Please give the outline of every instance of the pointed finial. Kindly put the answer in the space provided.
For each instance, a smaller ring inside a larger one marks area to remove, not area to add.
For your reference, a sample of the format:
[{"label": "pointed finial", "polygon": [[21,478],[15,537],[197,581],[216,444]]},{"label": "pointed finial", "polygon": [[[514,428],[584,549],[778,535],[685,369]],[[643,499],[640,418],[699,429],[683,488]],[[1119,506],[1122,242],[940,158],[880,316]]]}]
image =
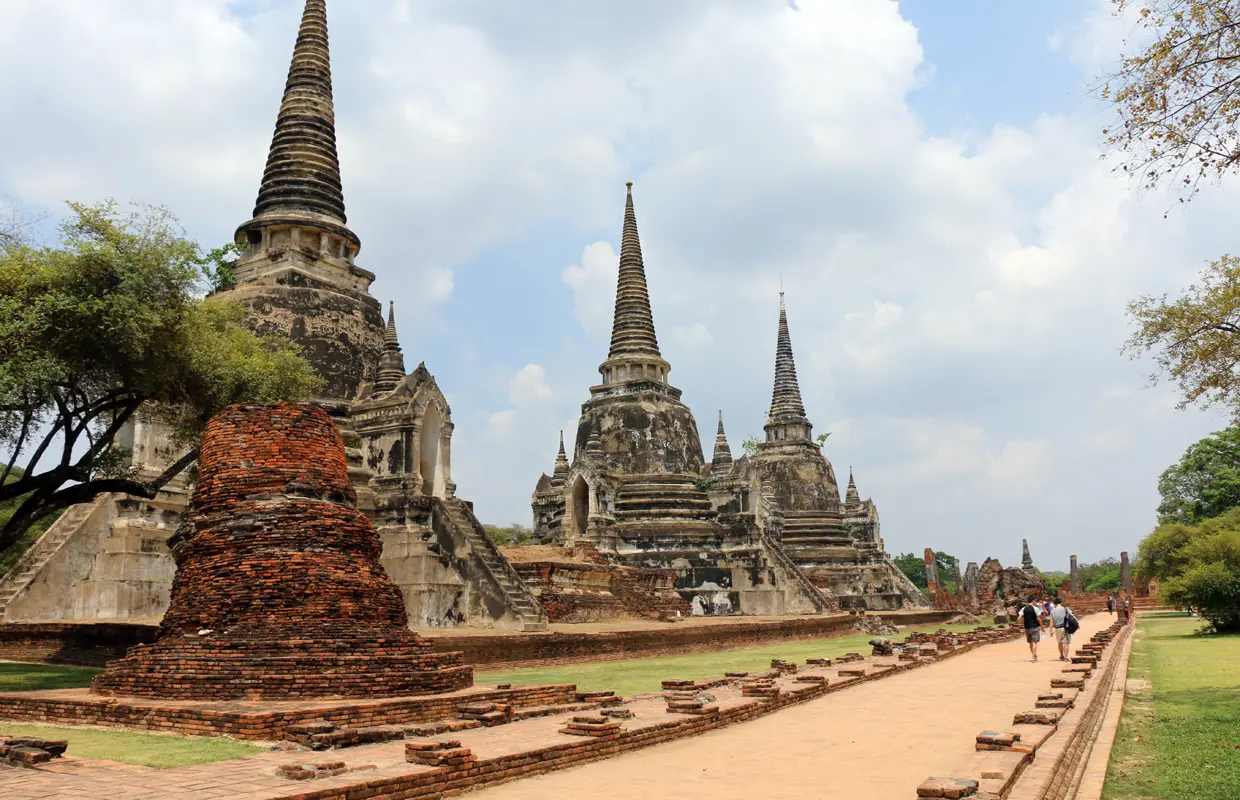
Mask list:
[{"label": "pointed finial", "polygon": [[326,0],[306,0],[265,170],[254,210],[254,217],[270,214],[287,214],[319,216],[343,226],[346,220],[336,143],[326,5]]},{"label": "pointed finial", "polygon": [[389,301],[389,307],[388,324],[394,327],[394,301]]},{"label": "pointed finial", "polygon": [[[768,433],[768,441],[773,441],[772,430],[786,425],[785,433],[792,432],[797,440],[808,440],[811,427],[806,416],[800,392],[791,342],[783,294],[781,291],[778,324],[774,382],[771,405],[766,426]],[[781,439],[786,437],[781,433]]]},{"label": "pointed finial", "polygon": [[608,359],[635,355],[660,358],[660,354],[652,316],[647,281],[632,197],[632,182],[626,182],[627,191],[622,234],[612,336]]},{"label": "pointed finial", "polygon": [[559,435],[559,451],[561,454],[565,453],[565,449],[564,440],[563,430],[560,430]]},{"label": "pointed finial", "polygon": [[723,434],[724,432],[723,419],[722,410],[720,409],[718,413],[718,427],[717,434]]}]

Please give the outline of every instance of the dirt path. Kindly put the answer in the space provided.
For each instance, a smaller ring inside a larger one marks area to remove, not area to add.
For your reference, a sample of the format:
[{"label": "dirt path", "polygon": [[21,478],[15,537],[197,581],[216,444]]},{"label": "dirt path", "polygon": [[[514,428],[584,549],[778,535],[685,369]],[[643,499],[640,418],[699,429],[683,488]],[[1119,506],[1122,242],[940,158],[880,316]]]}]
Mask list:
[{"label": "dirt path", "polygon": [[[592,800],[660,800],[670,797],[701,797],[713,800],[858,800],[910,800],[922,779],[965,762],[979,730],[1009,723],[1014,713],[1032,708],[1036,696],[1062,668],[1052,642],[1041,644],[1039,664],[1030,663],[1026,644],[1022,641],[987,646],[923,669],[868,683],[747,723],[557,773],[518,781],[473,794],[481,800],[544,800],[549,797],[588,797]],[[1105,613],[1085,617],[1076,638],[1081,643],[1113,619]]]}]

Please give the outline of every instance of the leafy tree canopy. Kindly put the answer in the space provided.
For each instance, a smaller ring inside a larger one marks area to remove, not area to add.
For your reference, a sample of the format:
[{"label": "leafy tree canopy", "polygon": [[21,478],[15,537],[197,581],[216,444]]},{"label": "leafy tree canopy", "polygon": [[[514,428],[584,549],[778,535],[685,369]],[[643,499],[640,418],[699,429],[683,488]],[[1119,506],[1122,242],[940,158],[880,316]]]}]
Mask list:
[{"label": "leafy tree canopy", "polygon": [[1229,407],[1236,419],[1240,419],[1240,258],[1226,255],[1206,265],[1198,283],[1189,287],[1182,297],[1172,300],[1166,296],[1144,296],[1128,304],[1128,313],[1136,328],[1123,348],[1133,359],[1153,352],[1157,370],[1151,377],[1151,384],[1165,378],[1175,382],[1180,393],[1180,409],[1199,402],[1203,408],[1219,404]]},{"label": "leafy tree canopy", "polygon": [[1240,427],[1233,426],[1214,433],[1191,445],[1177,463],[1167,468],[1159,478],[1158,486],[1162,499],[1158,508],[1158,520],[1163,524],[1194,525],[1219,515],[1232,508],[1240,506]]},{"label": "leafy tree canopy", "polygon": [[1098,89],[1102,98],[1113,105],[1119,119],[1102,133],[1122,159],[1120,168],[1136,177],[1148,189],[1169,181],[1182,191],[1184,200],[1192,196],[1201,180],[1216,178],[1235,169],[1240,158],[1240,131],[1235,123],[1240,115],[1240,6],[1232,0],[1112,0],[1116,14],[1133,17],[1136,26],[1128,41],[1141,43],[1141,48],[1123,57],[1114,73],[1105,77]]},{"label": "leafy tree canopy", "polygon": [[0,417],[0,451],[10,455],[0,467],[0,502],[26,496],[0,531],[0,551],[12,544],[33,522],[51,512],[111,490],[150,497],[197,457],[193,448],[155,481],[143,482],[125,465],[127,452],[116,443],[116,436],[141,408],[173,424],[180,443],[189,448],[210,416],[228,404],[251,400],[299,399],[317,392],[321,382],[293,344],[281,337],[259,336],[243,327],[240,306],[202,298],[208,260],[166,209],[141,206],[123,214],[112,201],[92,206],[72,203],[57,246],[35,245],[19,235],[0,240]]},{"label": "leafy tree canopy", "polygon": [[1195,609],[1219,632],[1240,632],[1240,507],[1195,526],[1161,525],[1143,540],[1138,551],[1136,566],[1138,577],[1160,579],[1162,596],[1170,603]]},{"label": "leafy tree canopy", "polygon": [[[928,590],[928,578],[923,554],[905,553],[892,558],[895,564],[919,589]],[[959,559],[942,551],[935,551],[935,559],[940,585],[945,587],[954,583],[955,571]]]},{"label": "leafy tree canopy", "polygon": [[509,526],[484,525],[484,530],[494,543],[499,546],[523,545],[531,543],[533,530],[517,522]]}]

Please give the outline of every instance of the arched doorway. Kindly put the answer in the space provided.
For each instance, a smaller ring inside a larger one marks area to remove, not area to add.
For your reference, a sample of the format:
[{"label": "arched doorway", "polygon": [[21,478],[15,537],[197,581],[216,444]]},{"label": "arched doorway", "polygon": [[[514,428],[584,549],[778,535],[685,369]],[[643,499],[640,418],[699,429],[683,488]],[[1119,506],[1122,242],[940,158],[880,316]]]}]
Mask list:
[{"label": "arched doorway", "polygon": [[427,495],[438,497],[444,497],[444,483],[442,473],[440,451],[443,420],[435,403],[429,403],[425,410],[421,427],[418,470],[422,480],[422,492]]},{"label": "arched doorway", "polygon": [[572,504],[572,517],[575,528],[575,536],[584,537],[587,531],[589,508],[589,496],[590,490],[587,481],[579,474],[573,483],[571,496]]}]

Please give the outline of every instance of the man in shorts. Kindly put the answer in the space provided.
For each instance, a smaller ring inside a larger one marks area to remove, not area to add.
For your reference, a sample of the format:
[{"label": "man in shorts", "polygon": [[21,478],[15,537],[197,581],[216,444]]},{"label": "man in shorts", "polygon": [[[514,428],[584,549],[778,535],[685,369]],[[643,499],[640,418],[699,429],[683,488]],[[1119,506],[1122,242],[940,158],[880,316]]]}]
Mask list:
[{"label": "man in shorts", "polygon": [[1068,653],[1070,648],[1071,634],[1067,629],[1067,622],[1072,612],[1064,605],[1059,597],[1055,596],[1050,613],[1050,622],[1053,627],[1055,639],[1057,643],[1059,652],[1059,661],[1069,661]]},{"label": "man in shorts", "polygon": [[1035,663],[1038,661],[1037,650],[1041,632],[1040,611],[1033,597],[1029,597],[1019,613],[1022,622],[1032,658],[1031,662]]}]

